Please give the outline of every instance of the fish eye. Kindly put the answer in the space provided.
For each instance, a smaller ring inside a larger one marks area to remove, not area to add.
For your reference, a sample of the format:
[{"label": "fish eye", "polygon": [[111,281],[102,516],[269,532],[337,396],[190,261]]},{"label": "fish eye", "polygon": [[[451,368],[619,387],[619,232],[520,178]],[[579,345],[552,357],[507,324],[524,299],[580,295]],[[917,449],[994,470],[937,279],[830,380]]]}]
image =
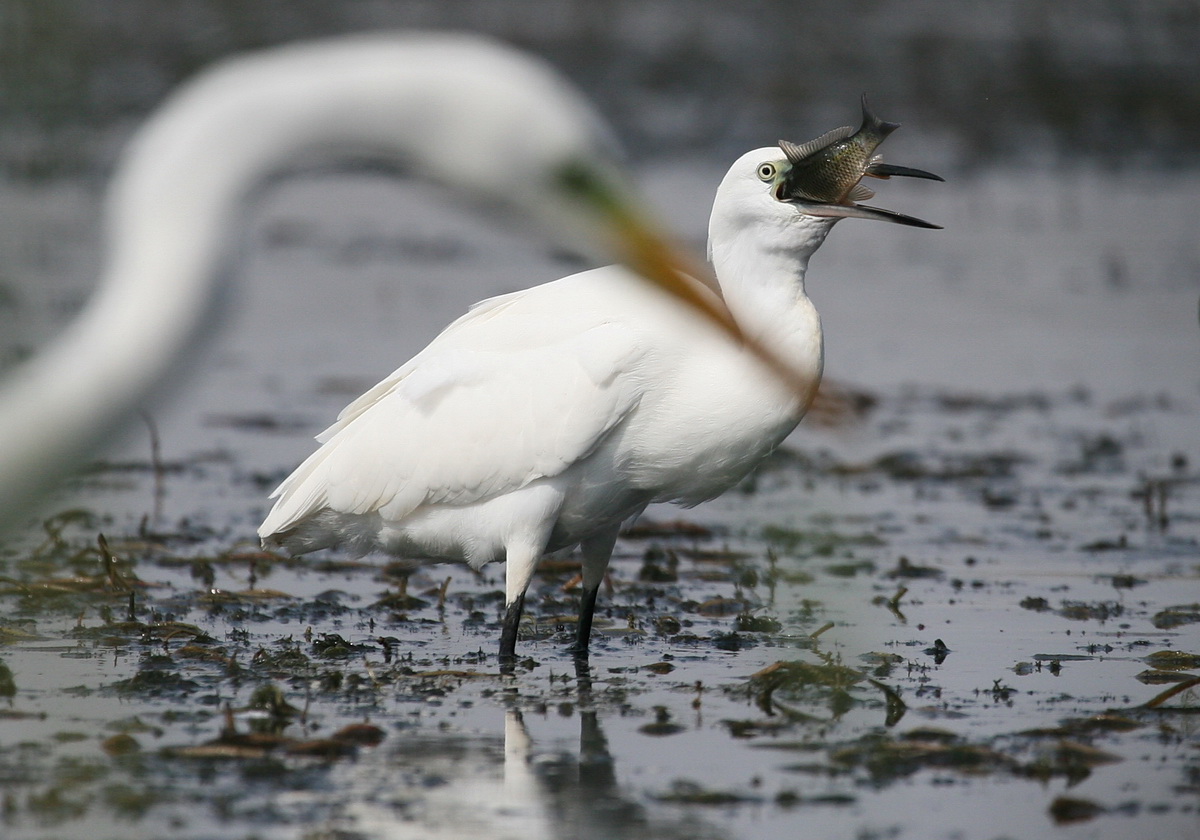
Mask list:
[{"label": "fish eye", "polygon": [[774,179],[778,171],[776,165],[770,162],[765,162],[760,164],[757,170],[757,174],[760,179],[765,182],[769,182]]}]

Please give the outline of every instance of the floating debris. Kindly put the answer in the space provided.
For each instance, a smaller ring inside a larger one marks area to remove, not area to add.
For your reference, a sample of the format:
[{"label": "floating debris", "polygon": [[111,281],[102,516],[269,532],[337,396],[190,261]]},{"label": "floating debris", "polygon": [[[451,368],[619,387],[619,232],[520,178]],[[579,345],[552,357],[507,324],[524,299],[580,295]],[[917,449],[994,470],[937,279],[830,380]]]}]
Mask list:
[{"label": "floating debris", "polygon": [[1161,685],[1185,682],[1191,679],[1190,675],[1173,671],[1153,669],[1140,672],[1135,678],[1140,682],[1147,685]]},{"label": "floating debris", "polygon": [[355,756],[360,747],[373,747],[382,742],[385,736],[383,730],[370,724],[354,724],[340,729],[328,738],[308,739],[288,737],[277,732],[265,731],[239,732],[236,727],[233,711],[226,706],[224,728],[217,738],[200,745],[164,748],[164,755],[177,758],[242,760],[263,758],[273,753],[279,753],[290,756],[331,760]]},{"label": "floating debris", "polygon": [[1171,606],[1157,612],[1152,619],[1153,623],[1156,628],[1165,630],[1189,624],[1200,622],[1200,602],[1191,604]]},{"label": "floating debris", "polygon": [[110,756],[119,756],[130,755],[141,751],[141,744],[135,737],[127,733],[121,733],[104,739],[101,743],[101,749]]},{"label": "floating debris", "polygon": [[714,597],[695,606],[694,611],[700,615],[714,617],[735,615],[744,611],[748,605],[746,601],[740,598]]},{"label": "floating debris", "polygon": [[643,734],[657,737],[673,735],[685,731],[686,727],[671,721],[671,711],[665,706],[654,706],[655,722],[639,727],[638,731]]},{"label": "floating debris", "polygon": [[753,674],[748,680],[744,690],[767,715],[781,714],[799,719],[812,720],[812,715],[793,708],[791,703],[804,702],[823,705],[835,718],[842,715],[857,703],[849,691],[866,680],[866,674],[843,665],[831,656],[824,661],[820,664],[802,661],[779,661]]},{"label": "floating debris", "polygon": [[924,649],[925,654],[933,657],[936,664],[940,665],[952,651],[944,642],[941,638],[937,638],[931,647]]},{"label": "floating debris", "polygon": [[16,695],[17,689],[15,677],[9,666],[0,660],[0,698],[6,698],[11,702]]},{"label": "floating debris", "polygon": [[1106,809],[1093,801],[1079,798],[1059,796],[1050,805],[1049,812],[1056,825],[1066,825],[1090,820],[1104,813]]},{"label": "floating debris", "polygon": [[783,628],[782,623],[773,617],[764,615],[757,616],[747,613],[742,613],[737,616],[735,623],[735,629],[740,632],[751,632],[776,634],[781,632]]},{"label": "floating debris", "polygon": [[885,784],[911,775],[921,770],[933,768],[957,771],[974,775],[998,772],[1015,772],[1020,764],[1011,757],[984,745],[970,744],[957,737],[936,731],[920,729],[899,737],[881,735],[864,737],[855,744],[834,749],[830,756],[832,763],[844,769],[860,769],[865,770],[873,784]]},{"label": "floating debris", "polygon": [[1107,732],[1127,732],[1141,727],[1145,724],[1132,718],[1117,714],[1101,714],[1083,718],[1066,719],[1057,727],[1025,730],[1017,734],[1029,737],[1077,738]]},{"label": "floating debris", "polygon": [[761,802],[763,797],[724,790],[707,788],[696,782],[685,780],[675,780],[666,792],[651,795],[653,799],[660,802],[687,805],[722,806]]},{"label": "floating debris", "polygon": [[357,653],[363,653],[372,651],[376,649],[374,645],[351,643],[338,634],[334,633],[323,633],[314,640],[311,645],[314,655],[324,658],[345,658]]},{"label": "floating debris", "polygon": [[887,577],[895,579],[940,579],[945,576],[944,570],[937,567],[914,564],[908,557],[902,555],[898,559],[896,567],[886,573]]},{"label": "floating debris", "polygon": [[1123,615],[1125,611],[1125,606],[1118,602],[1096,602],[1064,601],[1057,613],[1068,620],[1082,621],[1093,620],[1103,622]]}]

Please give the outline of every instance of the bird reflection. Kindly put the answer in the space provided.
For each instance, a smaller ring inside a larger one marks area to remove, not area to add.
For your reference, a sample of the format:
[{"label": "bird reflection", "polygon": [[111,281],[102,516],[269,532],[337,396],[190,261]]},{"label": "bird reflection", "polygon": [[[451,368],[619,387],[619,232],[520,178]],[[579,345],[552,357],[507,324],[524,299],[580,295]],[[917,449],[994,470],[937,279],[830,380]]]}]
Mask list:
[{"label": "bird reflection", "polygon": [[[543,804],[551,837],[596,838],[644,837],[650,820],[644,808],[623,794],[618,783],[616,768],[592,698],[592,674],[586,662],[576,661],[576,708],[580,723],[578,754],[561,753],[545,755],[537,754],[519,709],[512,707],[506,710],[505,780],[531,780],[531,787],[515,785],[513,789],[532,790]],[[679,836],[694,836],[694,832],[681,832]]]},{"label": "bird reflection", "polygon": [[591,670],[585,662],[576,662],[572,715],[579,719],[578,749],[539,748],[527,722],[529,701],[512,688],[503,698],[503,758],[495,739],[457,734],[434,737],[422,735],[392,743],[392,749],[364,755],[357,764],[335,767],[333,772],[354,775],[337,781],[335,789],[348,793],[349,802],[329,829],[345,828],[388,840],[457,838],[473,836],[529,840],[646,838],[708,838],[722,836],[716,827],[699,822],[693,814],[677,820],[650,811],[634,792],[621,786],[618,767],[603,729],[604,709],[594,701]]}]

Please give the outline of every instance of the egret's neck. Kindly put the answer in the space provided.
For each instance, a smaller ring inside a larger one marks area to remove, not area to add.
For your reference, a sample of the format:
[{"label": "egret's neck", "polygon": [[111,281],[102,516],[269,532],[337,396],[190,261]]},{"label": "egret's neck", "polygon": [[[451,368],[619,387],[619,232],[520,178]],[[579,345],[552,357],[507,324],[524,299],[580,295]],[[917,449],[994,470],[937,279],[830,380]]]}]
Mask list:
[{"label": "egret's neck", "polygon": [[794,226],[782,231],[764,231],[759,226],[748,226],[736,232],[713,231],[710,243],[711,259],[727,305],[742,329],[762,339],[773,342],[786,341],[793,337],[805,342],[814,329],[819,343],[820,322],[805,292],[805,278],[810,257],[822,243],[832,226],[832,220]]}]

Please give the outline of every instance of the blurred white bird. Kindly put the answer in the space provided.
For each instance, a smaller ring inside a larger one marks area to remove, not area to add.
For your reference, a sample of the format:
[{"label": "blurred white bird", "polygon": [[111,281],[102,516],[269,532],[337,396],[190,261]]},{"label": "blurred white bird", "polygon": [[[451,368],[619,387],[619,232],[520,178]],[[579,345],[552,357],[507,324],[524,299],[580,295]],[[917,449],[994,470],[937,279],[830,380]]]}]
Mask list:
[{"label": "blurred white bird", "polygon": [[0,386],[0,530],[29,512],[37,500],[109,438],[187,361],[229,299],[226,288],[248,204],[271,180],[296,168],[367,162],[406,170],[451,187],[473,203],[495,205],[534,222],[559,243],[604,261],[616,260],[701,307],[732,331],[728,315],[711,296],[701,298],[678,278],[686,265],[642,214],[621,168],[608,130],[570,86],[542,62],[480,37],[394,34],[349,37],[277,48],[223,62],[180,89],[142,128],[123,154],[106,202],[106,266],[96,295],[74,325],[29,363],[7,372]]},{"label": "blurred white bird", "polygon": [[[723,302],[745,340],[705,320],[621,266],[596,269],[479,303],[435,338],[423,351],[345,409],[334,424],[317,438],[324,444],[275,490],[276,503],[258,532],[264,540],[297,554],[342,544],[362,553],[378,550],[407,557],[468,562],[476,570],[491,561],[506,560],[506,606],[500,644],[501,659],[512,660],[527,587],[543,554],[579,544],[584,591],[573,651],[586,655],[597,594],[622,524],[653,502],[701,503],[734,486],[794,429],[816,393],[823,366],[822,324],[803,287],[808,262],[839,217],[858,216],[932,227],[921,220],[851,203],[820,203],[795,195],[814,170],[798,166],[779,148],[759,148],[740,157],[717,190],[709,227],[709,252]],[[770,349],[792,374],[786,382],[746,345],[748,341]],[[865,159],[838,195],[848,194],[870,162]],[[695,296],[714,295],[699,282],[691,282]],[[890,174],[933,175],[891,166]],[[825,146],[807,144],[812,155]]]}]

